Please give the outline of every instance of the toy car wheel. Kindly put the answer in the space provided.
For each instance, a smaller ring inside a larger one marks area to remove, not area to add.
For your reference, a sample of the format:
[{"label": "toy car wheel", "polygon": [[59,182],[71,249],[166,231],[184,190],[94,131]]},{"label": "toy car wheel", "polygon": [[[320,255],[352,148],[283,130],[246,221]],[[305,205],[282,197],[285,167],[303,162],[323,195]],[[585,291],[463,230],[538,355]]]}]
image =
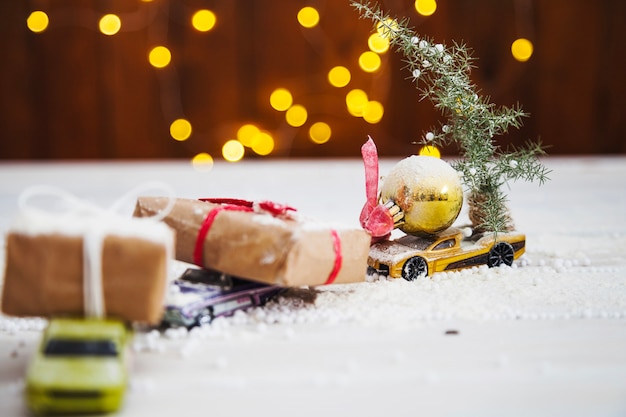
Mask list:
[{"label": "toy car wheel", "polygon": [[499,242],[490,250],[488,260],[488,267],[496,267],[505,264],[511,266],[513,262],[514,258],[514,250],[511,244],[504,242]]},{"label": "toy car wheel", "polygon": [[208,308],[203,310],[197,315],[196,320],[197,325],[200,326],[211,323],[212,319],[213,319],[212,314],[212,312]]},{"label": "toy car wheel", "polygon": [[421,257],[417,256],[408,259],[404,264],[402,268],[402,277],[408,281],[412,281],[416,279],[420,276],[428,276],[428,265],[425,259]]}]

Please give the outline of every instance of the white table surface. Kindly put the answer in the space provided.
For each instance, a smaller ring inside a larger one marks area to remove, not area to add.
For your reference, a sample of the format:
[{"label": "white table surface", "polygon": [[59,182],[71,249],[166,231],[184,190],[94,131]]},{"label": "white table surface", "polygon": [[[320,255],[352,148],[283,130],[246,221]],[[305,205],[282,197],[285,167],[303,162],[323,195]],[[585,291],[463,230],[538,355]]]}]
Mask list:
[{"label": "white table surface", "polygon": [[[138,333],[134,347],[130,386],[121,416],[222,415],[282,416],[356,415],[529,416],[626,416],[626,157],[598,158],[549,158],[544,161],[553,171],[550,182],[541,187],[524,183],[511,184],[510,205],[518,230],[527,234],[527,253],[517,267],[499,271],[479,269],[416,282],[381,281],[324,288],[315,307],[290,307],[283,315],[276,306],[263,313],[237,316],[190,335]],[[362,163],[357,159],[217,163],[210,172],[198,173],[185,161],[84,163],[0,163],[0,231],[5,234],[17,212],[17,197],[28,185],[51,184],[106,207],[135,185],[154,180],[169,183],[180,197],[232,197],[275,200],[297,207],[300,212],[323,220],[358,225],[358,215],[364,200]],[[36,348],[41,323],[0,316],[0,416],[28,415],[23,399],[23,376],[30,356]],[[382,175],[396,162],[387,158],[380,163]],[[457,335],[446,335],[446,330],[457,330]],[[273,315],[275,323],[268,322],[267,315]]]}]

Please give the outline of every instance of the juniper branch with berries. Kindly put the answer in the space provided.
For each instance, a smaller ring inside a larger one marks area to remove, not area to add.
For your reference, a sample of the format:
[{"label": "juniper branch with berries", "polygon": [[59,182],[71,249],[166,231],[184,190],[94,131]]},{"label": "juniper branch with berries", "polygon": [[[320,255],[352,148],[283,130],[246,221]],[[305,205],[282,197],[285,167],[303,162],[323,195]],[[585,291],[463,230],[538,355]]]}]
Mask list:
[{"label": "juniper branch with berries", "polygon": [[540,143],[528,142],[524,148],[512,148],[504,150],[496,143],[494,137],[505,134],[510,127],[519,128],[522,124],[522,118],[527,116],[518,105],[511,108],[503,106],[497,107],[486,97],[481,97],[469,77],[473,61],[470,51],[465,45],[455,43],[451,48],[422,36],[418,36],[409,25],[409,19],[393,19],[377,6],[371,6],[369,2],[351,1],[352,6],[359,12],[360,17],[372,20],[377,30],[388,39],[391,45],[403,54],[406,66],[423,99],[429,99],[447,120],[440,127],[426,133],[422,141],[424,145],[441,146],[456,144],[462,159],[450,163],[460,174],[468,193],[469,215],[475,232],[505,232],[515,229],[506,205],[507,197],[501,188],[507,181],[520,179],[531,182],[537,181],[542,185],[548,178],[549,170],[542,165],[538,157],[545,154]]}]

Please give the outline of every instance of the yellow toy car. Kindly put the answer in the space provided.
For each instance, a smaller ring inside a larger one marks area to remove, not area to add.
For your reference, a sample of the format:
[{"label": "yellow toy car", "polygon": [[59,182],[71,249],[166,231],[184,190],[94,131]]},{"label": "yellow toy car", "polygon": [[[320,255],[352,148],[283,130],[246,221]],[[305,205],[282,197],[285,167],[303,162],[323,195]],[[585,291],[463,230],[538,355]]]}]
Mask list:
[{"label": "yellow toy car", "polygon": [[41,344],[30,364],[26,376],[26,400],[32,411],[38,414],[108,413],[117,410],[121,406],[128,380],[126,365],[127,345],[129,334],[126,326],[123,322],[110,319],[59,318],[51,320],[43,335]]},{"label": "yellow toy car", "polygon": [[403,236],[397,239],[378,242],[371,246],[368,261],[369,270],[396,278],[403,278],[410,281],[422,276],[429,276],[437,272],[455,270],[485,264],[492,268],[503,264],[510,265],[525,252],[525,235],[517,233],[498,233],[496,241],[493,234],[488,234],[476,239],[464,238],[463,232],[456,228],[452,227],[432,237],[425,237],[409,235]]}]

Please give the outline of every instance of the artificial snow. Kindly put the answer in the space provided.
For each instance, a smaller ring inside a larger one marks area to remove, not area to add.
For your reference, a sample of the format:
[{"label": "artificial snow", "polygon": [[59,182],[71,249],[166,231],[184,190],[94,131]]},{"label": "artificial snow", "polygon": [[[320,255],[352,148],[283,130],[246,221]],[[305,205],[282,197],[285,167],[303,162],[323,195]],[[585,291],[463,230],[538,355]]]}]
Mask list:
[{"label": "artificial snow", "polygon": [[[580,416],[609,417],[626,415],[626,227],[625,162],[623,158],[556,158],[546,160],[552,179],[546,185],[510,183],[510,208],[519,232],[527,234],[526,253],[510,267],[479,267],[407,281],[372,274],[362,283],[299,288],[268,303],[194,329],[160,330],[137,328],[131,347],[133,355],[129,396],[118,416],[167,416],[173,413],[208,413],[233,416],[322,415],[339,413],[362,416],[398,415],[511,416]],[[58,165],[11,165],[0,166],[0,229],[7,231],[17,210],[14,203],[21,189],[44,178],[81,196],[97,194],[105,207],[135,178],[137,182],[154,179],[172,182],[180,197],[196,198],[208,195],[285,202],[312,218],[358,227],[358,215],[365,200],[362,161],[308,161],[218,164],[208,173],[195,173],[187,163]],[[46,320],[0,317],[0,415],[25,416],[22,379],[28,359],[34,352]],[[176,278],[187,266],[174,261],[169,275]],[[382,160],[380,174],[384,176],[398,160]],[[467,215],[462,211],[456,223],[467,224]]]}]

